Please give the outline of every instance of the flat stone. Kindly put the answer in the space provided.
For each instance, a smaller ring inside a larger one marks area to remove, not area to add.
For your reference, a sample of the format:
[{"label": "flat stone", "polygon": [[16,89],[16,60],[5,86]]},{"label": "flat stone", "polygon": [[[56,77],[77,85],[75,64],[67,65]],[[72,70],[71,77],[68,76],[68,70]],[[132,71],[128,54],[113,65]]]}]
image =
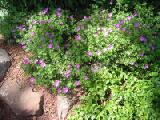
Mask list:
[{"label": "flat stone", "polygon": [[5,80],[0,89],[0,99],[2,99],[5,103],[9,105],[9,106],[12,110],[17,116],[39,116],[43,114],[43,110],[44,98],[42,94],[43,93],[37,92],[33,92],[31,87],[28,86],[24,88],[21,88],[17,83],[13,81],[9,81],[7,80],[6,82]]},{"label": "flat stone", "polygon": [[0,48],[0,81],[2,81],[4,76],[11,64],[10,59],[10,57],[9,57],[7,52],[3,49]]},{"label": "flat stone", "polygon": [[[27,88],[22,92],[21,93],[18,100],[17,105],[19,106],[18,109],[19,107],[19,112],[16,112],[19,114],[25,116],[35,116],[33,115],[39,116],[43,114],[43,110],[44,98],[42,94],[38,92],[34,92],[33,93],[32,88],[28,87],[30,88]],[[16,107],[17,109],[17,106]]]},{"label": "flat stone", "polygon": [[57,96],[56,102],[57,106],[57,111],[59,120],[65,120],[71,107],[72,103],[71,99],[68,98],[70,97],[64,96]]}]

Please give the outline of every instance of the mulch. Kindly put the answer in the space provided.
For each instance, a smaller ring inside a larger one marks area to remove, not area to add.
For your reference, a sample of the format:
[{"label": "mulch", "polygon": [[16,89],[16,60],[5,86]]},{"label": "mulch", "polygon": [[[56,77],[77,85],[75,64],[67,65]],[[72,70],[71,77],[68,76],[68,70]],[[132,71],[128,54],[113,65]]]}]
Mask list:
[{"label": "mulch", "polygon": [[[56,95],[52,94],[46,89],[42,87],[39,90],[44,93],[44,113],[43,115],[38,117],[38,116],[31,117],[27,118],[20,118],[14,114],[10,108],[4,102],[0,100],[0,120],[58,120],[57,114],[56,111]],[[28,56],[29,54],[27,53],[21,48],[17,45],[9,45],[1,44],[0,47],[1,48],[5,49],[8,53],[11,59],[11,65],[4,79],[5,80],[20,82],[18,81],[23,81],[23,85],[30,84],[28,78],[29,80],[29,76],[25,74],[22,68],[21,69],[21,65],[23,58]]]}]

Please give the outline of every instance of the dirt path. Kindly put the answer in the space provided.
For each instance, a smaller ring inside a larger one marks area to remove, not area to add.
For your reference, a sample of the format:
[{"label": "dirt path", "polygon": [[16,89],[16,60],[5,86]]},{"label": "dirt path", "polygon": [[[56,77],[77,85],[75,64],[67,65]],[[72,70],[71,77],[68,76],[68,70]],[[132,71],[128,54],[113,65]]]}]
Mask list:
[{"label": "dirt path", "polygon": [[[56,110],[56,106],[55,99],[56,99],[55,95],[48,93],[50,92],[43,88],[40,88],[40,91],[44,93],[44,114],[42,116],[38,117],[23,118],[19,118],[12,112],[10,108],[1,101],[0,102],[0,112],[1,116],[0,120],[58,120]],[[0,48],[2,48],[6,50],[9,54],[10,55],[12,64],[7,73],[4,79],[4,80],[13,81],[18,83],[19,81],[23,82],[23,84],[24,86],[28,84],[29,84],[29,76],[25,75],[23,70],[21,68],[21,63],[24,57],[27,56],[28,56],[26,52],[18,46],[17,45],[13,46],[5,45],[0,45]]]}]

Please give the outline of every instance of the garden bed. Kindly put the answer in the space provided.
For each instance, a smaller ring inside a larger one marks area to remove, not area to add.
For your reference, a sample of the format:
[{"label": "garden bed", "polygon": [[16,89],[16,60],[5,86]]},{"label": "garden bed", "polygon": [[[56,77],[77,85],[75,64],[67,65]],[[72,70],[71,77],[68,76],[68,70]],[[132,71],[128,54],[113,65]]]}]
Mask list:
[{"label": "garden bed", "polygon": [[[114,2],[110,1],[107,5],[108,9],[103,6],[99,8],[99,4],[91,6],[86,12],[82,19],[81,17],[72,15],[73,12],[52,6],[38,8],[36,12],[34,11],[27,15],[22,13],[18,16],[22,16],[15,25],[12,26],[12,31],[11,35],[25,52],[31,52],[30,56],[23,55],[20,63],[26,74],[30,76],[28,79],[32,85],[43,86],[55,95],[76,97],[77,100],[80,95],[80,100],[79,105],[71,110],[71,113],[68,118],[70,120],[99,120],[114,119],[118,120],[143,119],[160,119],[159,110],[159,101],[160,91],[159,87],[160,61],[160,46],[158,43],[160,42],[159,25],[160,18],[157,13],[153,12],[153,8],[144,4],[134,4],[130,2],[121,2],[123,1]],[[135,6],[129,6],[129,4],[133,4]]]}]

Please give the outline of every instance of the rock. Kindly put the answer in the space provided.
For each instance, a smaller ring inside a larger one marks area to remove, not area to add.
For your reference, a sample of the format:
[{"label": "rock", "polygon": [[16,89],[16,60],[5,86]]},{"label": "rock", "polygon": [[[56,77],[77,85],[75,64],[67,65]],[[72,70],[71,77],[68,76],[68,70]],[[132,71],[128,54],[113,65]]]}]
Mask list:
[{"label": "rock", "polygon": [[59,120],[65,120],[65,118],[66,118],[71,107],[72,103],[71,99],[70,99],[66,96],[57,96],[56,102],[57,106],[57,111]]},{"label": "rock", "polygon": [[16,116],[6,103],[3,102],[5,101],[0,100],[0,120],[21,120],[16,117]]},{"label": "rock", "polygon": [[17,116],[39,116],[43,114],[43,110],[44,98],[42,94],[42,93],[37,92],[33,92],[31,87],[29,87],[21,88],[17,83],[13,81],[9,81],[7,80],[6,82],[5,80],[0,89],[0,99],[2,99],[5,103],[9,105],[9,106],[12,110]]},{"label": "rock", "polygon": [[11,64],[10,59],[7,52],[3,49],[0,49],[0,80],[1,82],[4,76]]},{"label": "rock", "polygon": [[35,115],[38,116],[43,114],[43,110],[44,98],[41,93],[37,92],[32,92],[32,88],[28,87],[30,88],[26,88],[23,92],[21,92],[18,102],[18,104],[16,104],[20,107],[18,107],[20,111],[16,113],[23,115],[24,116],[28,116],[33,115],[31,116]]}]

